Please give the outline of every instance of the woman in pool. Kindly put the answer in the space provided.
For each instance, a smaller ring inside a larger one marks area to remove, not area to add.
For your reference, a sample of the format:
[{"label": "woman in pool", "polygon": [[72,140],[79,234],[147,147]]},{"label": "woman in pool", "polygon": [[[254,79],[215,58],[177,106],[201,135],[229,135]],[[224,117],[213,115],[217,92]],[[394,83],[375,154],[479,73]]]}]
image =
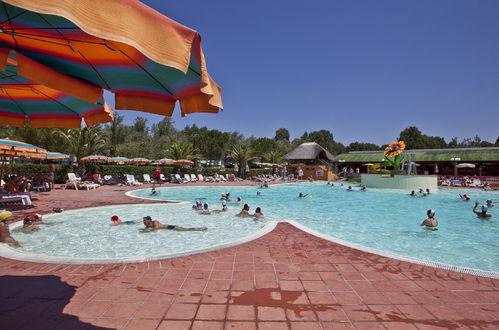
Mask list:
[{"label": "woman in pool", "polygon": [[8,243],[19,244],[11,235],[10,233],[9,226],[6,222],[6,220],[12,216],[12,213],[8,211],[1,211],[0,214],[0,242],[4,243]]},{"label": "woman in pool", "polygon": [[367,188],[364,186],[362,186],[360,190],[363,191],[367,191]]},{"label": "woman in pool", "polygon": [[244,204],[243,208],[239,214],[239,216],[245,217],[250,216],[249,213],[249,209],[250,209],[248,204]]},{"label": "woman in pool", "polygon": [[476,202],[475,203],[473,210],[472,210],[478,217],[487,218],[492,216],[491,214],[487,213],[488,208],[486,205],[482,205],[481,207],[481,211],[478,211],[476,210],[479,204],[480,203]]},{"label": "woman in pool", "polygon": [[260,207],[258,207],[255,209],[255,213],[253,215],[256,219],[254,220],[258,220],[264,217],[263,213],[262,212]]},{"label": "woman in pool", "polygon": [[435,230],[439,230],[436,227],[438,226],[438,222],[434,217],[436,212],[435,211],[430,209],[430,210],[427,211],[427,218],[419,225],[421,226],[425,226],[425,229]]},{"label": "woman in pool", "polygon": [[459,195],[461,199],[461,200],[465,201],[469,201],[470,199],[470,197],[466,194],[462,194],[464,195],[459,194]]},{"label": "woman in pool", "polygon": [[143,223],[147,229],[164,229],[180,231],[206,231],[208,227],[190,228],[186,228],[174,225],[162,224],[161,222],[154,220],[149,216],[145,216],[147,217],[143,217]]}]

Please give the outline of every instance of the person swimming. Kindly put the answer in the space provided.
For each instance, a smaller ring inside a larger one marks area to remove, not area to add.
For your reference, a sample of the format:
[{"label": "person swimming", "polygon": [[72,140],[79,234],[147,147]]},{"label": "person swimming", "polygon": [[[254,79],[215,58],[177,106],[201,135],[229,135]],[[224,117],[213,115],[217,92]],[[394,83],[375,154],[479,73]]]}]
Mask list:
[{"label": "person swimming", "polygon": [[427,195],[431,193],[430,192],[429,188],[426,188],[426,193]]},{"label": "person swimming", "polygon": [[12,216],[12,213],[4,210],[5,211],[0,211],[0,242],[4,243],[19,244],[11,235],[10,231],[9,226],[6,222],[6,220]]},{"label": "person swimming", "polygon": [[261,195],[261,192],[259,191],[257,191],[256,195],[259,196]]},{"label": "person swimming", "polygon": [[415,197],[416,196],[415,191],[416,190],[412,190],[409,195],[413,197]]},{"label": "person swimming", "polygon": [[263,214],[260,207],[258,207],[255,209],[255,213],[253,215],[255,218],[255,220],[263,220],[264,215]]},{"label": "person swimming", "polygon": [[364,186],[362,186],[360,190],[361,191],[367,191],[367,188]]},{"label": "person swimming", "polygon": [[23,219],[23,223],[22,232],[26,233],[39,230],[40,228],[37,226],[36,219],[34,216],[28,216]]},{"label": "person swimming", "polygon": [[347,186],[349,187],[345,190],[349,191],[353,191],[352,187],[351,186]]},{"label": "person swimming", "polygon": [[428,210],[427,211],[427,218],[419,225],[421,226],[425,226],[425,229],[434,230],[438,230],[436,227],[438,226],[438,222],[434,217],[436,212],[434,210],[430,209]]},{"label": "person swimming", "polygon": [[152,187],[151,189],[151,193],[149,194],[153,195],[161,193],[159,192],[161,191],[157,191],[155,187]]},{"label": "person swimming", "polygon": [[129,225],[130,224],[134,224],[137,222],[130,220],[126,221],[122,221],[117,215],[113,215],[111,218],[111,220],[113,223],[113,225],[125,224]]},{"label": "person swimming", "polygon": [[459,194],[459,195],[461,199],[461,200],[465,201],[469,201],[470,199],[470,197],[466,194],[462,194],[464,195]]},{"label": "person swimming", "polygon": [[476,202],[475,203],[474,207],[472,211],[479,217],[485,218],[492,217],[492,215],[488,213],[487,214],[488,207],[485,205],[481,205],[480,211],[477,211],[477,208],[479,204],[480,203]]},{"label": "person swimming", "polygon": [[245,204],[243,200],[239,197],[237,197],[235,201],[235,203],[241,204]]},{"label": "person swimming", "polygon": [[486,206],[489,208],[494,207],[493,201],[491,200],[486,200]]},{"label": "person swimming", "polygon": [[180,231],[205,231],[209,228],[205,227],[191,228],[185,228],[180,226],[164,224],[158,221],[154,220],[152,220],[151,216],[145,216],[147,217],[143,217],[143,224],[145,225],[146,229],[150,229],[154,230],[159,229],[164,229]]},{"label": "person swimming", "polygon": [[244,204],[243,208],[238,215],[244,217],[245,217],[249,216],[249,212],[250,208],[248,204]]},{"label": "person swimming", "polygon": [[210,212],[212,213],[217,213],[226,212],[228,210],[227,203],[224,199],[222,202],[222,209],[218,210],[214,210]]},{"label": "person swimming", "polygon": [[204,203],[203,207],[202,214],[206,215],[210,215],[212,213],[210,212],[208,207],[209,207],[208,203]]},{"label": "person swimming", "polygon": [[195,204],[191,207],[195,210],[201,210],[203,209],[203,205],[202,205],[201,201],[197,200]]},{"label": "person swimming", "polygon": [[305,194],[304,195],[301,191],[298,196],[299,198],[303,198],[309,195],[309,193]]}]

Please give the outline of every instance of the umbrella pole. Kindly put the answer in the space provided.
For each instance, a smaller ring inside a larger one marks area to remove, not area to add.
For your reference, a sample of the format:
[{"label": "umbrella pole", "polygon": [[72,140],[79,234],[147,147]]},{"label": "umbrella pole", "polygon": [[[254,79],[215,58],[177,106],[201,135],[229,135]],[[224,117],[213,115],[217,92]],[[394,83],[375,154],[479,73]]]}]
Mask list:
[{"label": "umbrella pole", "polygon": [[4,178],[3,177],[5,165],[6,156],[2,156],[2,163],[0,167],[0,180]]}]

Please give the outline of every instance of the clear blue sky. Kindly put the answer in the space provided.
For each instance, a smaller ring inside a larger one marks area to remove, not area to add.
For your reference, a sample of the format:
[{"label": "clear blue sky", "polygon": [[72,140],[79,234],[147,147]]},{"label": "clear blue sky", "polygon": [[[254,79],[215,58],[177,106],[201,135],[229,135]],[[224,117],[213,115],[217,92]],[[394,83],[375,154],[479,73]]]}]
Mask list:
[{"label": "clear blue sky", "polygon": [[[220,114],[195,114],[185,118],[174,116],[175,126],[179,128],[193,124],[226,131],[236,130],[247,136],[273,136],[276,129],[284,127],[290,131],[292,138],[300,136],[303,132],[324,129],[332,131],[335,139],[346,144],[354,141],[388,143],[395,139],[403,128],[417,125],[425,134],[443,136],[447,141],[456,135],[460,139],[477,135],[494,143],[499,133],[499,0],[402,0],[282,1],[186,0],[180,1],[144,0],[146,4],[169,17],[200,32],[210,74],[222,86],[225,111]],[[137,114],[149,118],[149,123],[157,122],[161,117],[137,112],[121,111],[126,117],[126,123],[131,123]]]}]

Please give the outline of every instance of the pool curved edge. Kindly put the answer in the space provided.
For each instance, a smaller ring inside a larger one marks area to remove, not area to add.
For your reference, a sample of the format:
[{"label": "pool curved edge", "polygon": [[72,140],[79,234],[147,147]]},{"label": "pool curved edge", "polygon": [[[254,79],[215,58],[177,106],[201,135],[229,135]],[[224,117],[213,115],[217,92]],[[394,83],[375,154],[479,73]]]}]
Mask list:
[{"label": "pool curved edge", "polygon": [[343,240],[315,230],[294,221],[286,221],[296,228],[307,233],[325,240],[351,248],[362,251],[389,258],[435,268],[458,272],[478,276],[499,279],[499,273],[497,272],[489,271],[453,265],[437,262],[414,258],[372,248],[358,244]]},{"label": "pool curved edge", "polygon": [[[249,235],[237,240],[215,245],[209,247],[169,254],[161,255],[133,257],[105,258],[78,258],[59,256],[51,256],[25,252],[14,248],[6,244],[0,244],[0,257],[22,261],[43,263],[60,264],[107,264],[130,263],[154,261],[182,257],[215,251],[243,244],[259,238],[273,231],[277,225],[277,221],[272,221],[260,229]],[[23,225],[21,220],[9,226],[11,230],[17,229]]]}]

